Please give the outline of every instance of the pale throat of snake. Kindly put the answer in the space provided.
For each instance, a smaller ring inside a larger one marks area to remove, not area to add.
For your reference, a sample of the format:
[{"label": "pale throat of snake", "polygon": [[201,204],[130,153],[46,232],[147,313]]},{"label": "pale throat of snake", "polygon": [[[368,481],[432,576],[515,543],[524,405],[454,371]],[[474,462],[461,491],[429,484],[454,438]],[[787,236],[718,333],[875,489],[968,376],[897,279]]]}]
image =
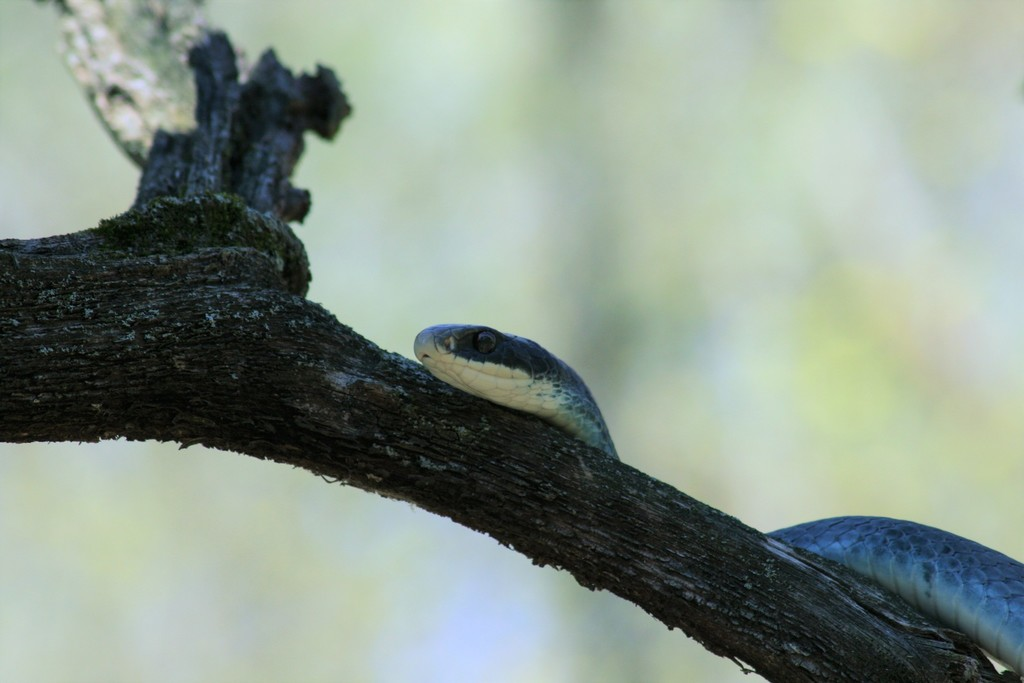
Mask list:
[{"label": "pale throat of snake", "polygon": [[[966,633],[985,650],[1020,673],[1024,673],[1024,565],[992,549],[945,531],[913,522],[877,517],[841,517],[810,522],[768,533],[773,539],[834,560],[894,593],[942,625]],[[487,327],[474,325],[438,325],[419,332],[414,343],[415,355],[436,378],[458,389],[500,405],[536,415],[618,460],[616,451],[600,411],[585,383],[574,370],[535,342]]]}]

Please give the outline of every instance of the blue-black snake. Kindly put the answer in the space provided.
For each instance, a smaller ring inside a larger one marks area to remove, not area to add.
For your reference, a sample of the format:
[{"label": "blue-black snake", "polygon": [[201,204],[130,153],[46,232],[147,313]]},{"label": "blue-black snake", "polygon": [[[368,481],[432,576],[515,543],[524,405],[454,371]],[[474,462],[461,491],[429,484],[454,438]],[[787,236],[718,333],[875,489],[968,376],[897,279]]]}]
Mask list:
[{"label": "blue-black snake", "polygon": [[[940,624],[966,634],[990,654],[1020,674],[1024,674],[1024,564],[976,542],[939,529],[912,522],[879,517],[850,516],[814,521],[768,533],[770,537],[839,562],[896,594]],[[419,332],[414,343],[415,355],[435,377],[461,390],[507,407],[535,414],[617,459],[618,455],[600,411],[585,383],[574,370],[535,342],[479,325],[438,325]]]}]

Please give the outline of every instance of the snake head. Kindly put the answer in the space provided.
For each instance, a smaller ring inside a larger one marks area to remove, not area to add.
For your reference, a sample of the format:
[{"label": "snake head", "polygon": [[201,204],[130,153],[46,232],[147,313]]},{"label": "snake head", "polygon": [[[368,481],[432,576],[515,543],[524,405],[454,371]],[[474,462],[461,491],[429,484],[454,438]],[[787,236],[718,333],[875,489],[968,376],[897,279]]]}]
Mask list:
[{"label": "snake head", "polygon": [[536,415],[616,458],[617,454],[600,411],[585,383],[573,369],[532,340],[501,332],[491,327],[476,325],[447,324],[430,327],[420,332],[414,342],[414,354],[435,377],[463,391],[506,407]]}]

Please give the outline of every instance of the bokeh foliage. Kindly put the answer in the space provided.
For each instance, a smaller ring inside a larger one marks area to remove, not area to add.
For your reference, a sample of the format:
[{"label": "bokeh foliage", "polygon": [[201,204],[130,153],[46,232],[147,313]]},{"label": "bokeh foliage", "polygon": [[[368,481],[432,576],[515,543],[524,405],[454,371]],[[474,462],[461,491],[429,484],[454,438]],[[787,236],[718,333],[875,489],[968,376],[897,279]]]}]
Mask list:
[{"label": "bokeh foliage", "polygon": [[[886,514],[944,527],[1024,558],[1018,500],[1024,473],[1024,268],[1024,26],[1014,3],[862,2],[406,3],[220,0],[208,12],[252,58],[269,45],[294,69],[326,63],[339,73],[357,110],[334,145],[311,142],[296,183],[313,191],[314,209],[299,233],[313,259],[311,298],[384,347],[408,353],[416,331],[439,322],[482,322],[534,338],[574,364],[600,399],[623,459],[762,529],[838,514]],[[163,444],[0,446],[0,679],[134,681],[747,681],[749,677],[633,608],[427,513],[245,457]],[[0,1],[0,225],[3,237],[31,237],[83,229],[128,208],[136,172],[107,139],[51,49],[58,32],[51,7]]]}]

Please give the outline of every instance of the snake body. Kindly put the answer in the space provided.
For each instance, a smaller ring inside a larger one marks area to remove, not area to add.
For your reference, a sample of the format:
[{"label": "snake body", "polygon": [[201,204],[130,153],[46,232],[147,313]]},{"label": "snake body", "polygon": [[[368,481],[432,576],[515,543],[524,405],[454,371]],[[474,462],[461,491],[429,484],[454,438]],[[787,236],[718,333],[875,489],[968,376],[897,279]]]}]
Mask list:
[{"label": "snake body", "polygon": [[[879,517],[850,516],[814,521],[769,533],[770,537],[838,562],[896,594],[941,625],[967,634],[982,648],[1020,674],[1024,674],[1024,564],[976,542],[939,529],[912,522]],[[595,400],[581,378],[574,370],[535,342],[483,326],[465,325],[438,325],[419,332],[414,343],[415,355],[435,377],[457,388],[500,405],[535,414],[617,459],[614,444]]]},{"label": "snake body", "polygon": [[918,610],[943,625],[966,634],[991,655],[1020,674],[1024,673],[1024,564],[986,546],[943,530],[913,522],[879,517],[848,516],[814,521],[771,532],[769,536],[836,561],[898,595]]}]

